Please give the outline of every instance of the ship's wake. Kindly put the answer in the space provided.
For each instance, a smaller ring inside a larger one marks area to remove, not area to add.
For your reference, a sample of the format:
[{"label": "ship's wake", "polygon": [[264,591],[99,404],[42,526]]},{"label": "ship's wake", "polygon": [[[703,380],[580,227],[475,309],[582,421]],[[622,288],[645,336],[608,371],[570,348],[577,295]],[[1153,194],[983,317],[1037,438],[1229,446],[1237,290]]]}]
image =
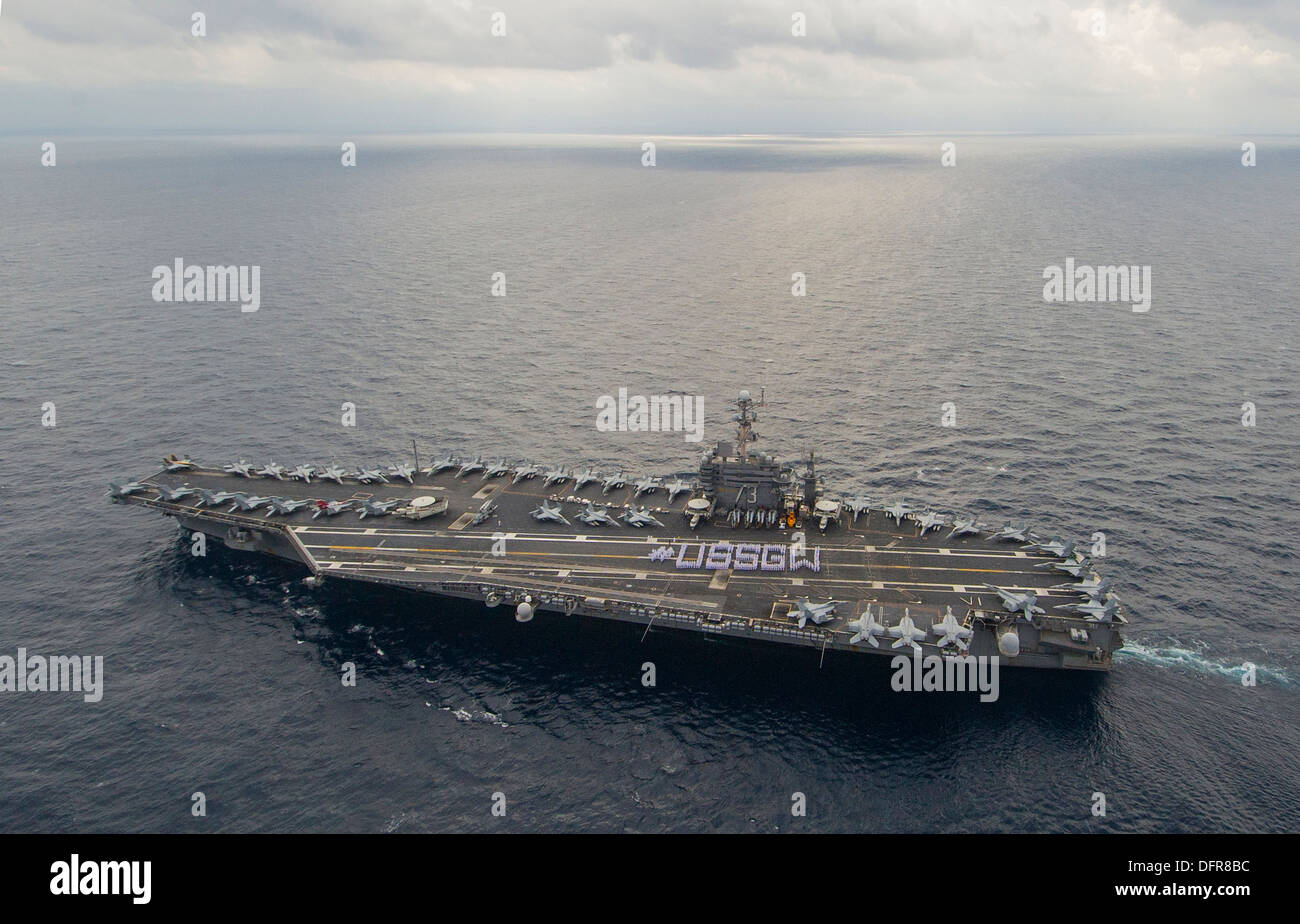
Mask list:
[{"label": "ship's wake", "polygon": [[[1162,646],[1148,646],[1127,639],[1123,648],[1116,652],[1116,656],[1161,667],[1190,669],[1202,673],[1234,678],[1238,683],[1245,674],[1248,659],[1238,662],[1206,657],[1202,652],[1176,643]],[[1285,670],[1250,661],[1255,666],[1256,683],[1267,683],[1285,686],[1293,686],[1295,682],[1290,674]]]}]

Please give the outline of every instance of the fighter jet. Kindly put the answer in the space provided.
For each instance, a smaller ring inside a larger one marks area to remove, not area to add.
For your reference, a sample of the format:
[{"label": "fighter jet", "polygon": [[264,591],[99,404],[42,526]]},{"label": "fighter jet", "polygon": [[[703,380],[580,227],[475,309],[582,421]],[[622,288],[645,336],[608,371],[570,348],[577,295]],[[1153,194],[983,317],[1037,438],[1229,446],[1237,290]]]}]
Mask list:
[{"label": "fighter jet", "polygon": [[459,464],[458,460],[450,454],[448,454],[434,461],[426,471],[431,476],[452,468],[456,468]]},{"label": "fighter jet", "polygon": [[886,627],[880,623],[876,622],[871,611],[871,605],[868,603],[859,619],[847,623],[846,627],[857,630],[848,642],[853,646],[865,640],[873,647],[880,647],[876,637],[880,635],[886,631]]},{"label": "fighter jet", "polygon": [[217,506],[223,504],[235,497],[237,492],[219,491],[213,491],[205,489],[199,489],[200,499],[195,502],[195,506]]},{"label": "fighter jet", "polygon": [[179,458],[172,454],[163,458],[162,462],[167,472],[173,472],[191,470],[198,466],[193,460]]},{"label": "fighter jet", "polygon": [[340,485],[343,484],[343,479],[347,474],[344,470],[336,465],[331,465],[318,473],[321,480],[333,480]]},{"label": "fighter jet", "polygon": [[575,492],[581,490],[581,488],[587,484],[601,481],[601,477],[599,473],[591,468],[586,468],[575,477],[575,483],[574,488]]},{"label": "fighter jet", "polygon": [[1035,565],[1036,568],[1048,568],[1066,573],[1074,577],[1079,577],[1085,572],[1091,570],[1093,564],[1092,559],[1085,556],[1080,556],[1076,553],[1075,559],[1062,561],[1054,560]]},{"label": "fighter jet", "polygon": [[230,499],[234,502],[228,512],[233,512],[237,509],[250,512],[255,510],[264,505],[269,503],[273,499],[268,496],[247,495],[242,493],[237,493]]},{"label": "fighter jet", "polygon": [[949,540],[965,535],[977,535],[981,532],[982,528],[974,518],[970,518],[959,516],[954,518],[953,524],[953,528],[945,538]]},{"label": "fighter jet", "polygon": [[503,461],[491,463],[484,466],[483,474],[481,480],[485,481],[491,478],[498,477],[509,472],[509,465]]},{"label": "fighter jet", "polygon": [[562,523],[565,525],[570,525],[569,521],[563,516],[561,506],[558,502],[554,507],[550,506],[547,501],[543,500],[540,506],[531,511],[531,515],[538,521],[548,521]]},{"label": "fighter jet", "polygon": [[388,469],[389,474],[408,481],[408,483],[413,484],[413,477],[416,471],[413,466],[402,463],[390,465]]},{"label": "fighter jet", "polygon": [[621,470],[602,479],[602,494],[607,494],[614,490],[625,486],[627,482]]},{"label": "fighter jet", "polygon": [[312,515],[312,519],[316,519],[323,514],[327,516],[334,516],[346,510],[351,509],[352,503],[351,499],[341,501],[317,501]]},{"label": "fighter jet", "polygon": [[379,516],[389,514],[394,507],[398,506],[402,502],[399,500],[392,500],[379,502],[367,499],[359,500],[357,509],[361,520],[368,516]]},{"label": "fighter jet", "polygon": [[157,491],[159,500],[175,503],[186,497],[197,493],[197,489],[191,487],[187,485],[172,489],[162,485],[155,485],[154,488]]},{"label": "fighter jet", "polygon": [[280,497],[273,497],[264,516],[270,517],[274,514],[288,515],[293,513],[299,509],[308,505],[312,501],[304,499],[288,499]]},{"label": "fighter jet", "polygon": [[470,525],[478,525],[484,522],[497,513],[497,506],[495,502],[489,499],[479,509],[476,513]]},{"label": "fighter jet", "polygon": [[312,476],[316,473],[315,467],[309,464],[299,465],[289,472],[290,477],[294,479],[299,479],[310,484]]},{"label": "fighter jet", "polygon": [[638,509],[629,507],[621,517],[627,525],[638,528],[648,526],[656,526],[662,528],[664,524],[646,511],[644,507]]},{"label": "fighter jet", "polygon": [[544,473],[544,486],[548,487],[555,484],[561,484],[569,480],[570,476],[566,468],[562,467],[557,467],[549,470]]},{"label": "fighter jet", "polygon": [[907,515],[913,512],[902,499],[893,504],[884,508],[886,515],[894,519],[900,527],[903,518]]},{"label": "fighter jet", "polygon": [[252,465],[245,460],[241,459],[237,462],[228,464],[224,466],[224,470],[228,473],[239,475],[245,477],[252,477]]},{"label": "fighter jet", "polygon": [[634,498],[647,493],[654,493],[659,489],[660,485],[659,480],[652,476],[646,476],[634,482]]},{"label": "fighter jet", "polygon": [[1111,622],[1119,609],[1119,603],[1113,597],[1104,603],[1097,599],[1090,599],[1088,603],[1060,605],[1054,608],[1071,610],[1081,614],[1091,621],[1100,622]]},{"label": "fighter jet", "polygon": [[1077,542],[1065,542],[1059,536],[1052,539],[1044,542],[1032,542],[1025,545],[1027,549],[1044,552],[1062,559],[1070,559],[1074,554]]},{"label": "fighter jet", "polygon": [[142,491],[151,486],[132,481],[125,484],[109,483],[109,492],[105,495],[114,498],[123,498]]},{"label": "fighter jet", "polygon": [[870,499],[864,495],[857,495],[844,501],[845,507],[852,513],[853,519],[853,523],[856,524],[856,520],[861,514],[869,511],[871,504]]},{"label": "fighter jet", "polygon": [[922,647],[917,643],[926,638],[926,633],[915,625],[911,617],[909,608],[905,608],[905,613],[898,625],[887,629],[887,634],[898,639],[891,645],[892,649],[908,646],[919,652]]},{"label": "fighter jet", "polygon": [[668,494],[668,499],[670,504],[672,503],[677,494],[692,491],[691,484],[682,480],[679,476],[665,486],[664,487]]},{"label": "fighter jet", "polygon": [[822,625],[834,618],[834,610],[841,603],[837,600],[819,604],[812,604],[808,598],[800,598],[796,603],[795,609],[789,614],[797,620],[798,628],[806,628],[806,623],[810,620],[816,625]]},{"label": "fighter jet", "polygon": [[262,469],[257,472],[257,474],[275,478],[278,480],[282,480],[287,471],[285,467],[273,461]]},{"label": "fighter jet", "polygon": [[1077,583],[1056,585],[1053,589],[1065,590],[1080,594],[1093,599],[1105,596],[1110,590],[1113,582],[1109,579],[1100,579],[1095,572],[1088,575],[1087,578]]},{"label": "fighter jet", "polygon": [[542,469],[536,465],[529,463],[516,467],[514,470],[511,484],[517,484],[523,480],[532,479],[542,473]]},{"label": "fighter jet", "polygon": [[927,510],[920,514],[915,514],[911,517],[918,525],[920,529],[919,535],[924,536],[927,531],[932,528],[936,528],[942,525],[944,518],[930,510]]},{"label": "fighter jet", "polygon": [[941,622],[932,625],[931,632],[940,638],[936,646],[941,649],[952,643],[962,651],[968,651],[973,630],[962,625],[953,614],[951,606],[947,606],[944,618]]},{"label": "fighter jet", "polygon": [[1022,613],[1025,619],[1032,619],[1033,615],[1046,613],[1044,609],[1036,605],[1038,597],[1034,591],[1027,591],[1023,596],[986,583],[984,586],[998,594],[1006,611],[1016,613]]},{"label": "fighter jet", "polygon": [[1027,525],[1017,527],[1008,522],[998,532],[991,537],[993,540],[1004,541],[1017,541],[1023,543],[1027,543],[1031,541],[1029,530]]},{"label": "fighter jet", "polygon": [[459,478],[463,477],[470,473],[483,470],[484,466],[481,456],[472,460],[466,461],[460,464],[456,477]]},{"label": "fighter jet", "polygon": [[380,469],[376,468],[368,469],[362,468],[354,476],[358,481],[368,484],[379,482],[388,483],[388,479]]},{"label": "fighter jet", "polygon": [[602,526],[606,525],[617,526],[617,521],[610,516],[605,508],[597,509],[589,501],[582,512],[578,514],[578,519],[586,524],[594,526]]}]

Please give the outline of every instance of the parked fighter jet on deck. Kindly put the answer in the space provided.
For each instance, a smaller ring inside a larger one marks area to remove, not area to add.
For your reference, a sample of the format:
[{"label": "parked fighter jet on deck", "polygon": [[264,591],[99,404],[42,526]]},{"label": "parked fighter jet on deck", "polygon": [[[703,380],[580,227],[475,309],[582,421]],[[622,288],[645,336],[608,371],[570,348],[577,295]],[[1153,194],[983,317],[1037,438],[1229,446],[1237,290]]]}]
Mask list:
[{"label": "parked fighter jet on deck", "polygon": [[797,620],[798,628],[805,628],[807,622],[811,620],[816,625],[822,625],[834,618],[834,611],[841,601],[830,601],[814,605],[808,598],[800,598],[789,615]]},{"label": "parked fighter jet on deck", "polygon": [[233,512],[238,509],[244,511],[253,511],[264,505],[269,504],[272,499],[270,496],[247,495],[242,493],[238,493],[231,498],[233,502],[228,512]]},{"label": "parked fighter jet on deck", "polygon": [[458,460],[450,454],[447,454],[433,462],[426,471],[430,476],[438,474],[443,471],[455,468],[459,465]]},{"label": "parked fighter jet on deck", "polygon": [[220,491],[214,491],[206,489],[198,489],[199,499],[194,505],[198,507],[209,506],[217,506],[223,504],[235,497],[238,492]]},{"label": "parked fighter jet on deck", "polygon": [[850,645],[855,645],[866,640],[872,647],[880,647],[876,638],[886,632],[886,627],[875,620],[871,610],[871,604],[867,604],[859,618],[846,624],[848,628],[856,629],[856,633],[849,640]]},{"label": "parked fighter jet on deck", "polygon": [[542,470],[539,466],[529,463],[518,466],[514,469],[511,484],[518,484],[522,481],[526,480],[530,480],[541,474]]},{"label": "parked fighter jet on deck", "polygon": [[616,489],[626,486],[626,479],[621,470],[602,479],[602,494],[607,494]]},{"label": "parked fighter jet on deck", "polygon": [[646,511],[644,507],[638,509],[632,508],[628,508],[621,518],[630,526],[639,528],[649,526],[653,526],[662,528],[664,524]]},{"label": "parked fighter jet on deck", "polygon": [[908,507],[903,500],[900,500],[884,508],[885,512],[887,516],[894,519],[899,526],[901,526],[902,519],[913,511]]},{"label": "parked fighter jet on deck", "polygon": [[861,514],[869,511],[871,504],[870,499],[864,495],[857,495],[844,501],[845,506],[852,514],[853,523],[856,524],[856,520]]},{"label": "parked fighter jet on deck", "polygon": [[415,467],[404,463],[398,463],[389,466],[388,472],[395,477],[405,480],[411,484],[415,483],[413,477],[416,472]]},{"label": "parked fighter jet on deck", "polygon": [[687,492],[692,490],[691,484],[678,477],[664,487],[668,494],[670,505],[678,493]]},{"label": "parked fighter jet on deck", "polygon": [[563,516],[561,505],[557,503],[553,508],[546,500],[542,500],[539,506],[531,511],[533,518],[539,521],[550,521],[570,525],[568,520]]},{"label": "parked fighter jet on deck", "polygon": [[322,501],[317,501],[312,515],[312,519],[316,519],[322,515],[329,517],[335,516],[346,510],[351,509],[352,501],[348,500],[326,502]]},{"label": "parked fighter jet on deck", "polygon": [[548,487],[557,484],[561,484],[569,480],[570,476],[568,470],[563,467],[557,467],[549,470],[544,473],[544,487]]},{"label": "parked fighter jet on deck", "polygon": [[368,516],[380,516],[389,514],[393,508],[402,503],[400,500],[392,500],[379,502],[367,499],[357,500],[357,508],[360,520]]},{"label": "parked fighter jet on deck", "polygon": [[274,514],[287,515],[294,513],[299,509],[308,505],[313,502],[307,499],[290,499],[279,497],[273,497],[264,516],[270,517]]},{"label": "parked fighter jet on deck", "polygon": [[1006,541],[1017,541],[1023,543],[1027,543],[1031,541],[1028,526],[1013,526],[1009,521],[995,534],[991,538],[995,540]]},{"label": "parked fighter jet on deck", "polygon": [[978,524],[974,518],[970,518],[959,516],[954,518],[952,531],[951,529],[945,538],[950,540],[965,535],[979,535],[983,528]]},{"label": "parked fighter jet on deck", "polygon": [[1025,619],[1030,620],[1036,614],[1042,614],[1046,611],[1037,605],[1037,594],[1031,590],[1023,594],[1019,594],[999,588],[990,584],[984,584],[985,587],[997,593],[1005,610],[1009,612],[1018,612],[1023,614]]},{"label": "parked fighter jet on deck", "polygon": [[480,456],[460,464],[456,477],[460,478],[474,472],[484,470],[485,464]]},{"label": "parked fighter jet on deck", "polygon": [[138,482],[133,481],[123,484],[109,483],[110,491],[105,495],[114,498],[123,498],[142,491],[151,486]]},{"label": "parked fighter jet on deck", "polygon": [[940,638],[936,646],[941,649],[952,643],[962,651],[968,650],[973,630],[962,625],[953,614],[951,606],[947,606],[945,615],[942,621],[931,626],[931,632]]},{"label": "parked fighter jet on deck", "polygon": [[188,496],[194,495],[198,493],[196,489],[186,485],[174,489],[161,485],[152,485],[160,500],[175,503]]},{"label": "parked fighter jet on deck", "polygon": [[595,508],[589,501],[582,512],[578,514],[578,519],[584,523],[594,526],[617,526],[617,521],[610,516],[605,508]]},{"label": "parked fighter jet on deck", "polygon": [[908,645],[918,652],[922,649],[918,643],[926,638],[926,632],[918,628],[910,616],[910,609],[905,607],[905,612],[898,625],[887,629],[887,634],[898,639],[890,646],[893,650]]},{"label": "parked fighter jet on deck", "polygon": [[911,517],[918,525],[920,529],[919,535],[924,535],[929,529],[936,528],[942,525],[944,520],[943,516],[935,513],[929,509],[924,512],[919,514],[915,514]]}]

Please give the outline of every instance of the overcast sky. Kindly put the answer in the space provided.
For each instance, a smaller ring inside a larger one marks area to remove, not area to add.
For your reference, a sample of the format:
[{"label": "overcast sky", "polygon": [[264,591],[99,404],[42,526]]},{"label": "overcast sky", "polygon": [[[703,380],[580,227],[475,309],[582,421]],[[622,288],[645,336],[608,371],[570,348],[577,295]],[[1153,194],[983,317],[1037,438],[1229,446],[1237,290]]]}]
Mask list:
[{"label": "overcast sky", "polygon": [[[527,131],[703,133],[725,132],[1024,131],[1065,132],[1142,131],[1288,133],[1300,132],[1300,0],[1168,0],[1113,3],[1053,0],[507,0],[495,4],[462,0],[0,0],[0,133],[178,131]],[[194,11],[206,14],[206,38],[190,34]],[[791,34],[796,11],[806,17],[806,35]],[[492,35],[493,15],[504,13],[505,36]]]}]

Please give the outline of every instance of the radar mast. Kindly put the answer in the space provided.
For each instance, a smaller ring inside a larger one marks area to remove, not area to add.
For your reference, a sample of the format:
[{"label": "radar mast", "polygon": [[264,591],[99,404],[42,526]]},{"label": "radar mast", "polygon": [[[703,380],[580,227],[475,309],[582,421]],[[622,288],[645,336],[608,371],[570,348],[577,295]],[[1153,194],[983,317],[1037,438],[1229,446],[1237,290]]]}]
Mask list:
[{"label": "radar mast", "polygon": [[753,442],[759,437],[753,430],[752,424],[758,419],[753,410],[758,407],[765,407],[765,386],[760,391],[760,397],[757,402],[753,400],[748,390],[742,390],[739,394],[736,404],[738,409],[735,419],[737,423],[736,452],[737,457],[743,460],[749,457],[749,444]]}]

